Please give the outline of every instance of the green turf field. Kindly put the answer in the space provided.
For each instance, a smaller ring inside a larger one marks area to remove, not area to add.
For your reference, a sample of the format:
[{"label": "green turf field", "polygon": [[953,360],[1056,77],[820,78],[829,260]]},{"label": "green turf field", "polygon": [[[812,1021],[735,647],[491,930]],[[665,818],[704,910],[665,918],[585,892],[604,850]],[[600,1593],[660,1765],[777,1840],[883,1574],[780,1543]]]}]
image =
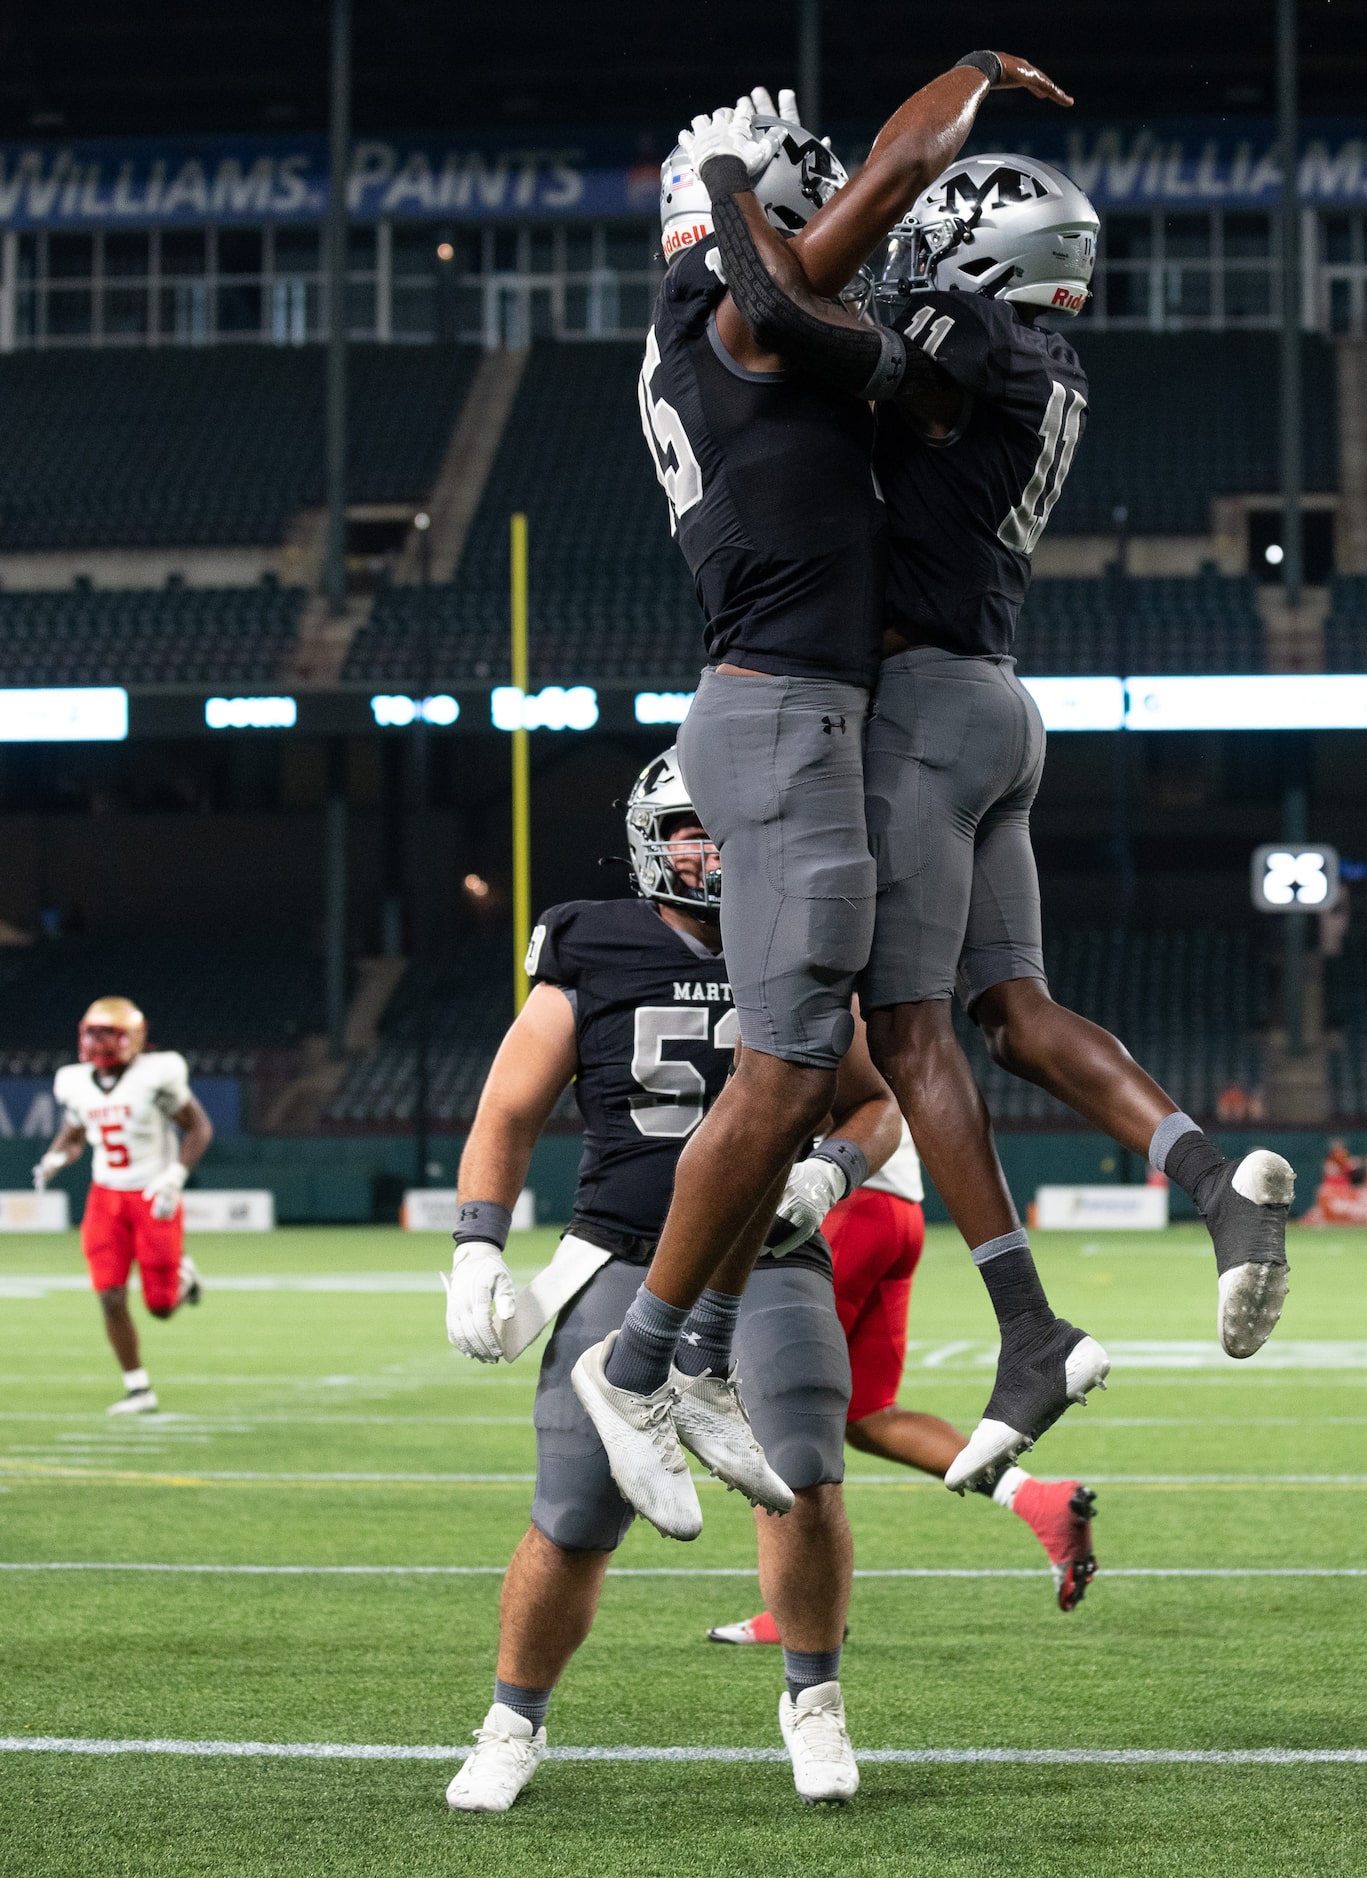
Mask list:
[{"label": "green turf field", "polygon": [[[447,1260],[443,1239],[378,1229],[300,1230],[194,1242],[209,1290],[202,1309],[145,1329],[144,1353],[166,1413],[139,1423],[104,1418],[119,1385],[73,1238],[0,1239],[0,1564],[489,1567],[473,1573],[0,1571],[0,1872],[37,1878],[147,1878],[151,1874],[592,1874],[594,1878],[846,1873],[955,1875],[1350,1874],[1367,1868],[1367,1752],[1355,1763],[869,1761],[856,1805],[842,1813],[803,1811],[784,1761],[549,1762],[506,1819],[450,1816],[442,1796],[454,1759],[22,1751],[22,1739],[447,1747],[467,1741],[490,1700],[499,1576],[528,1512],[534,1358],[489,1372],[447,1349],[436,1269]],[[1367,1751],[1367,1454],[1367,1232],[1296,1236],[1291,1299],[1274,1344],[1247,1366],[1215,1352],[1212,1263],[1194,1229],[1157,1236],[1039,1236],[1038,1257],[1054,1303],[1112,1346],[1111,1391],[1068,1415],[1035,1454],[1037,1472],[1078,1474],[1098,1487],[1100,1576],[1078,1613],[1059,1614],[1032,1535],[1008,1513],[854,1456],[848,1498],[861,1570],[1030,1574],[859,1578],[843,1677],[856,1750]],[[703,1631],[757,1607],[748,1509],[709,1484],[702,1540],[683,1548],[636,1530],[620,1564],[679,1576],[610,1576],[597,1629],[551,1708],[552,1746],[777,1750],[778,1653],[708,1646]],[[917,1280],[903,1399],[970,1426],[986,1399],[993,1361],[990,1308],[961,1247],[937,1229]],[[512,1263],[529,1273],[554,1242],[546,1232],[514,1240]]]}]

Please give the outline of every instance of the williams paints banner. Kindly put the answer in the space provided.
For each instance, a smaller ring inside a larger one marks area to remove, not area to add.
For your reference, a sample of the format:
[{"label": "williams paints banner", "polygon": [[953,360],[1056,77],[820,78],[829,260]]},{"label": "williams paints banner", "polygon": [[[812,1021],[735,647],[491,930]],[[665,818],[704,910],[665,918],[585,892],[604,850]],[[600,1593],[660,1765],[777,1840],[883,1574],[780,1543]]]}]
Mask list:
[{"label": "williams paints banner", "polygon": [[[0,228],[75,228],[318,222],[327,211],[328,157],[325,138],[106,141],[0,146]],[[360,220],[612,216],[653,213],[658,199],[659,161],[626,162],[620,149],[601,153],[580,139],[507,142],[431,137],[356,140],[349,191],[351,212]]]},{"label": "williams paints banner", "polygon": [[[133,141],[111,140],[0,145],[0,229],[127,227],[317,222],[327,210],[327,142],[320,136]],[[515,140],[505,136],[406,135],[356,140],[349,188],[351,210],[358,219],[451,220],[651,215],[657,202],[658,164],[671,141],[666,134],[595,133]],[[974,143],[1029,151],[1063,166],[1102,209],[1155,206],[1273,206],[1282,182],[1272,122],[1231,119],[1088,124],[1057,118],[1015,117],[996,128],[983,124]],[[1304,126],[1299,182],[1307,205],[1367,203],[1367,121],[1310,121]],[[867,137],[836,137],[838,147],[851,154],[867,146]]]}]

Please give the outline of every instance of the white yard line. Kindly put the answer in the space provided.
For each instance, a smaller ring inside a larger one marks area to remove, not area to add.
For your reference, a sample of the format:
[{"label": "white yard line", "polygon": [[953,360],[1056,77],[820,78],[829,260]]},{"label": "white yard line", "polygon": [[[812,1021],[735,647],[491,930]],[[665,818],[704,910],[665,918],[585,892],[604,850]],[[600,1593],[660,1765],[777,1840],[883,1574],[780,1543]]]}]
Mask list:
[{"label": "white yard line", "polygon": [[[503,1576],[504,1565],[286,1564],[69,1561],[0,1561],[0,1572],[116,1572],[177,1575],[310,1576],[364,1577],[403,1576],[461,1577]],[[1098,1577],[1137,1579],[1348,1579],[1367,1578],[1367,1567],[1103,1567]],[[1031,1568],[855,1568],[856,1579],[1031,1580],[1050,1577],[1048,1567]],[[610,1576],[629,1578],[755,1578],[754,1567],[611,1567]]]},{"label": "white yard line", "polygon": [[[60,1459],[52,1461],[7,1460],[0,1456],[0,1473],[13,1479],[72,1478],[153,1484],[173,1477],[179,1484],[193,1481],[261,1483],[473,1485],[477,1484],[531,1484],[536,1479],[533,1471],[430,1472],[209,1470],[186,1466],[171,1473],[129,1468],[101,1468],[83,1465],[77,1456],[69,1466]],[[1128,1474],[1098,1473],[1087,1470],[1087,1484],[1193,1487],[1227,1485],[1254,1488],[1290,1485],[1328,1487],[1367,1486],[1367,1474],[1256,1473]],[[906,1471],[897,1473],[851,1473],[844,1482],[849,1488],[892,1485],[909,1489],[943,1488],[938,1480]],[[721,1482],[699,1475],[696,1484],[720,1486]]]},{"label": "white yard line", "polygon": [[[963,1765],[1015,1763],[1037,1765],[1299,1765],[1367,1763],[1367,1749],[1270,1749],[928,1748],[861,1750],[856,1757],[863,1763]],[[423,1762],[463,1760],[470,1751],[468,1746],[260,1742],[244,1741],[0,1736],[0,1753],[27,1752],[91,1755],[162,1755],[167,1756]],[[604,1746],[600,1747],[550,1747],[548,1759],[568,1762],[783,1763],[789,1757],[780,1748],[668,1746],[664,1747]]]}]

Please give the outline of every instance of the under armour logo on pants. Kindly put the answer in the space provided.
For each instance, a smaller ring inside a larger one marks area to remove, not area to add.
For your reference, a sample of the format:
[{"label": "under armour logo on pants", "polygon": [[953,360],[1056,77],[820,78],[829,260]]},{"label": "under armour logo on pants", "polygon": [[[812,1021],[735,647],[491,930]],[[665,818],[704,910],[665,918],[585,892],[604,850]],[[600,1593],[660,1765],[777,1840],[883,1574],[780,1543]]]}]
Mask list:
[{"label": "under armour logo on pants", "polygon": [[843,714],[835,718],[829,715],[824,715],[822,719],[823,730],[825,734],[830,735],[837,729],[843,734],[846,729],[846,720]]}]

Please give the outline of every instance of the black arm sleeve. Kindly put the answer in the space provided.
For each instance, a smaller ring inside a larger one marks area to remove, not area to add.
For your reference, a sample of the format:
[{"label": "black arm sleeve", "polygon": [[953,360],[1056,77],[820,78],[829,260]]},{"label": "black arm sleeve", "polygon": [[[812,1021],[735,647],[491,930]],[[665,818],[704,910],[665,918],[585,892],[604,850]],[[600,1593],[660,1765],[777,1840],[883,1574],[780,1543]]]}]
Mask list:
[{"label": "black arm sleeve", "polygon": [[753,188],[745,166],[738,157],[718,156],[704,164],[703,179],[711,197],[713,220],[727,285],[738,308],[760,344],[781,355],[795,369],[860,399],[887,400],[898,392],[906,366],[906,350],[901,336],[882,326],[848,326],[823,319],[791,299],[767,271],[735,196]]}]

